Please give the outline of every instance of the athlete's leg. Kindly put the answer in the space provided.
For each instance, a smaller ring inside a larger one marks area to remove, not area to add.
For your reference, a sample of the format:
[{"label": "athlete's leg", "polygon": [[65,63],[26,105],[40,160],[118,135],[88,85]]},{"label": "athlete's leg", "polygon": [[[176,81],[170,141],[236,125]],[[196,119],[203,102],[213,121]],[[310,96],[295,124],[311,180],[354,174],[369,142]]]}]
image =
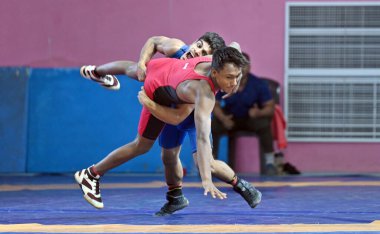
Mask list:
[{"label": "athlete's leg", "polygon": [[115,61],[109,63],[98,66],[90,65],[85,65],[80,68],[80,72],[81,76],[87,79],[94,81],[98,83],[102,86],[108,89],[112,90],[116,90],[120,89],[120,83],[115,75],[125,75],[131,79],[138,80],[137,75],[137,63],[130,61]]},{"label": "athlete's leg", "polygon": [[99,175],[104,175],[108,171],[132,159],[149,151],[153,144],[154,144],[155,140],[151,140],[138,135],[135,140],[114,150],[98,163],[94,165],[94,168]]},{"label": "athlete's leg", "polygon": [[[223,161],[219,160],[213,160],[211,161],[211,165],[212,175],[214,176],[220,180],[227,183],[231,182],[234,176],[235,176],[235,172]],[[192,156],[196,158],[196,153],[195,152]]]},{"label": "athlete's leg", "polygon": [[162,160],[164,165],[165,175],[166,182],[168,186],[168,191],[166,195],[167,203],[164,204],[160,211],[156,212],[155,216],[164,216],[169,215],[188,206],[189,202],[183,194],[182,190],[183,168],[179,156],[185,133],[177,128],[176,126],[170,125],[166,125],[160,135],[159,142],[162,149]]},{"label": "athlete's leg", "polygon": [[137,63],[132,61],[115,61],[113,62],[112,62],[97,66],[95,69],[96,74],[100,76],[111,75],[125,75],[133,79],[138,80],[137,77]]},{"label": "athlete's leg", "polygon": [[[217,160],[212,159],[210,163],[212,171],[212,175],[221,180],[227,183],[232,185],[235,192],[239,193],[246,201],[250,206],[251,208],[255,208],[261,201],[261,192],[258,190],[248,182],[243,179],[239,178],[231,168],[223,161]],[[197,166],[197,155],[195,152],[193,155],[195,162]]]},{"label": "athlete's leg", "polygon": [[[210,162],[212,175],[221,180],[227,183],[232,185],[234,190],[240,194],[247,202],[252,208],[253,208],[259,204],[261,200],[261,193],[256,189],[252,185],[246,181],[237,177],[234,171],[225,162],[212,158]],[[193,120],[191,125],[189,120],[186,131],[188,134],[192,147],[193,156],[195,164],[196,164],[198,168],[198,157],[196,151],[197,151],[196,142],[196,129]],[[213,135],[210,135],[210,142],[213,142]]]},{"label": "athlete's leg", "polygon": [[182,186],[183,172],[183,168],[180,160],[179,157],[181,146],[176,147],[171,149],[168,149],[162,148],[162,160],[164,165],[165,171],[165,177],[169,190]]},{"label": "athlete's leg", "polygon": [[165,170],[165,176],[166,180],[169,190],[174,187],[182,186],[183,170],[181,162],[179,158],[182,143],[183,143],[186,133],[178,128],[177,126],[166,124],[159,137],[159,144],[162,148],[162,160],[164,164]]},{"label": "athlete's leg", "polygon": [[139,155],[146,153],[151,148],[155,141],[139,136],[134,140],[134,141],[130,143],[120,147],[109,154],[102,160],[96,164],[86,169],[84,169],[75,173],[75,178],[77,182],[82,190],[84,197],[90,204],[99,209],[103,208],[104,206],[101,198],[99,180],[107,171],[116,167],[122,164]]},{"label": "athlete's leg", "polygon": [[96,66],[92,65],[85,65],[87,66],[82,66],[80,69],[80,74],[83,78],[97,82],[99,84],[105,88],[112,90],[116,90],[120,89],[120,83],[116,76],[107,74],[109,75],[100,76],[95,72]]},{"label": "athlete's leg", "polygon": [[[235,175],[235,172],[224,162],[220,160],[218,160],[212,159],[210,163],[212,175],[221,180],[227,183],[228,183],[232,180]],[[196,133],[195,124],[193,128],[188,128],[187,131],[192,147],[193,157],[196,166],[198,167],[197,153],[195,152],[197,151],[196,144]],[[213,135],[210,135],[210,142],[214,143]]]},{"label": "athlete's leg", "polygon": [[81,189],[84,195],[84,197],[90,204],[99,209],[104,207],[104,205],[101,198],[99,182],[100,177],[110,170],[134,158],[147,152],[153,145],[161,130],[165,124],[154,117],[147,109],[143,107],[140,118],[138,129],[139,134],[137,136],[135,140],[113,151],[102,160],[95,165],[77,172],[75,174],[75,178]]}]

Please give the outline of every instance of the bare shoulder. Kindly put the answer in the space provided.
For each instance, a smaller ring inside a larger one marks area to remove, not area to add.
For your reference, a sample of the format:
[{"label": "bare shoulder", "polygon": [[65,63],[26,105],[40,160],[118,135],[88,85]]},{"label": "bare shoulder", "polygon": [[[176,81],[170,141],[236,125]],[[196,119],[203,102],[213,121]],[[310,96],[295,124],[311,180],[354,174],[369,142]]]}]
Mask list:
[{"label": "bare shoulder", "polygon": [[203,96],[214,99],[215,96],[209,83],[205,80],[199,80],[198,85],[199,85],[198,89],[201,95],[205,95]]},{"label": "bare shoulder", "polygon": [[210,86],[207,81],[203,80],[188,80],[181,82],[177,87],[177,93],[180,97],[181,99],[190,103],[194,103],[198,96],[199,97],[214,97],[214,94]]}]

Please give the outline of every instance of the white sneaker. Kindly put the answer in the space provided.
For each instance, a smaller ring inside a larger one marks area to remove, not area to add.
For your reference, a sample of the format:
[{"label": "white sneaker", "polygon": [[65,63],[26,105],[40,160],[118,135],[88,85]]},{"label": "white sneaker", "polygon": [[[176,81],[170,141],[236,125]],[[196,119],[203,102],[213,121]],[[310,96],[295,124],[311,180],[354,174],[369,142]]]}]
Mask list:
[{"label": "white sneaker", "polygon": [[87,66],[83,66],[80,68],[80,72],[81,76],[87,79],[97,82],[102,86],[108,89],[113,90],[119,90],[120,88],[120,84],[117,78],[113,75],[108,75],[100,77],[95,74],[95,70],[96,66],[92,65],[85,65]]},{"label": "white sneaker", "polygon": [[82,191],[87,202],[88,202],[93,206],[98,209],[100,209],[104,208],[104,204],[103,204],[100,192],[99,183],[100,176],[99,175],[95,177],[90,173],[90,169],[88,168],[83,170],[75,172],[75,179],[79,185]]}]

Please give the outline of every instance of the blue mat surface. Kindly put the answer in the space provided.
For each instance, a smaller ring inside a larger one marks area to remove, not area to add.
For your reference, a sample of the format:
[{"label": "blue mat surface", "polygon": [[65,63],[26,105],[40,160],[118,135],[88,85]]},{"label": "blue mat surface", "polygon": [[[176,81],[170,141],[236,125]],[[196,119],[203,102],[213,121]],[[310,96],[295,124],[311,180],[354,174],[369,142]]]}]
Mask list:
[{"label": "blue mat surface", "polygon": [[[183,192],[190,202],[189,207],[170,216],[164,217],[156,217],[152,215],[166,202],[165,197],[166,189],[163,176],[131,175],[120,175],[107,175],[101,182],[101,190],[105,208],[101,210],[95,209],[83,199],[82,194],[71,175],[0,176],[0,224],[6,224],[10,225],[35,223],[43,225],[97,225],[101,224],[142,225],[189,225],[188,227],[203,225],[272,225],[293,225],[297,224],[312,225],[333,225],[370,224],[380,219],[380,205],[379,201],[380,187],[379,177],[373,176],[330,176],[308,177],[304,176],[292,177],[246,177],[246,179],[256,185],[263,194],[263,200],[257,208],[251,209],[246,203],[229,185],[218,183],[219,188],[228,194],[228,199],[222,200],[213,199],[209,196],[205,197],[198,177],[185,177]],[[318,233],[318,230],[311,230],[303,233]],[[348,230],[344,233],[355,233]],[[333,228],[330,233],[336,233]]]}]

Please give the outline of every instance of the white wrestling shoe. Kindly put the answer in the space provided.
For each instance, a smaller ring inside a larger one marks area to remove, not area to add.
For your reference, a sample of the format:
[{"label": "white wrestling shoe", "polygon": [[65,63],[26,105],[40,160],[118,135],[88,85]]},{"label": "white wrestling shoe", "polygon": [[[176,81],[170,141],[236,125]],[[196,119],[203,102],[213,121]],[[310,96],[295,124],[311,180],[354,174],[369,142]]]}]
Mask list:
[{"label": "white wrestling shoe", "polygon": [[92,65],[85,65],[80,68],[80,75],[85,78],[99,83],[99,84],[105,88],[112,90],[119,90],[120,88],[120,84],[118,79],[113,75],[108,75],[100,77],[96,75],[95,70],[96,66]]},{"label": "white wrestling shoe", "polygon": [[100,176],[93,176],[90,171],[90,167],[76,172],[74,176],[76,181],[81,189],[83,193],[85,200],[93,206],[98,209],[102,209],[104,206],[101,196],[100,192],[99,183]]}]

